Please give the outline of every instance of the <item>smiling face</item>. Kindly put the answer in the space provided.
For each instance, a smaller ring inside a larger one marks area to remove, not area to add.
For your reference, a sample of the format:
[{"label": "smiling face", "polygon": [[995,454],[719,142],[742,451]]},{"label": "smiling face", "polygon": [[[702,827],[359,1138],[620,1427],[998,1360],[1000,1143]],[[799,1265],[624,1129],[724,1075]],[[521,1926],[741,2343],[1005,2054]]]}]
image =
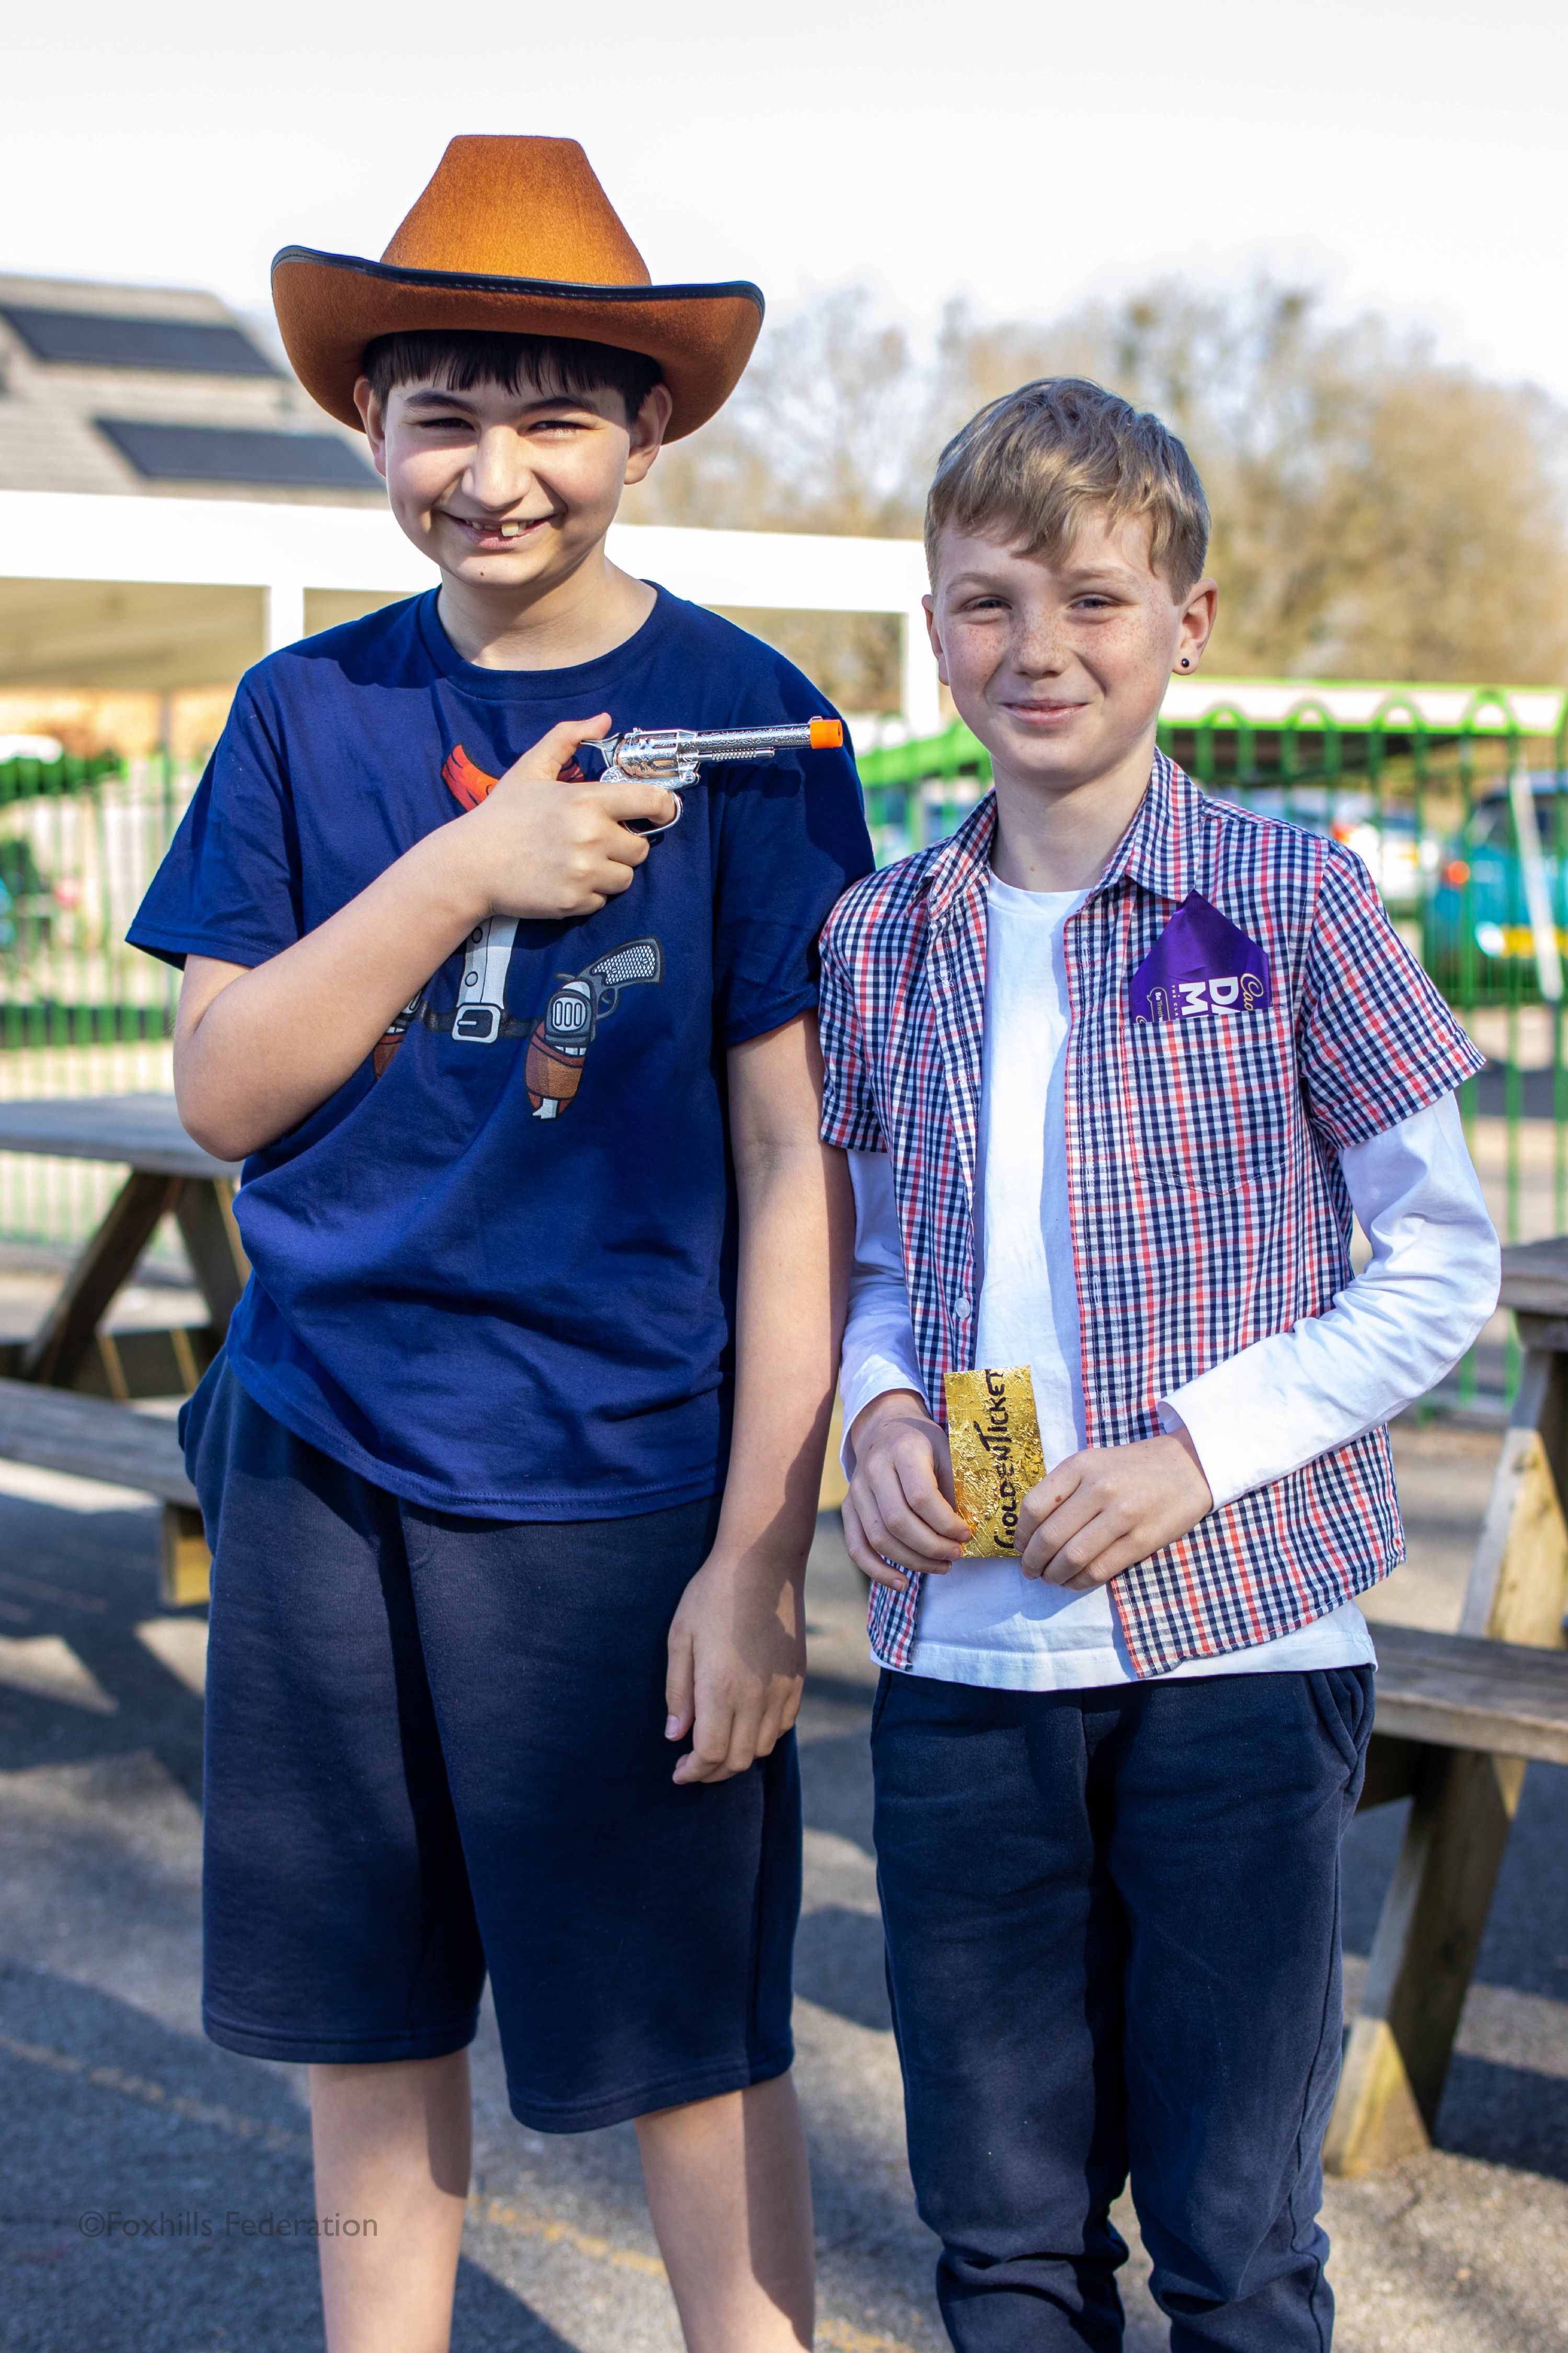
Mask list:
[{"label": "smiling face", "polygon": [[961,717],[991,754],[998,786],[1055,797],[1121,777],[1146,785],[1159,710],[1173,670],[1194,665],[1213,626],[1215,588],[1208,580],[1181,596],[1149,563],[1150,524],[1144,516],[1115,521],[1091,511],[1067,548],[1050,557],[1020,554],[995,540],[944,528],[938,538],[934,593],[925,600],[933,649]]},{"label": "smiling face", "polygon": [[565,580],[602,544],[625,486],[642,480],[655,459],[671,409],[668,388],[657,384],[629,423],[619,394],[612,390],[561,394],[523,380],[516,391],[489,380],[458,392],[428,381],[395,385],[383,405],[365,377],[355,393],[374,462],[386,480],[391,505],[404,533],[439,566],[448,585],[531,598]]}]

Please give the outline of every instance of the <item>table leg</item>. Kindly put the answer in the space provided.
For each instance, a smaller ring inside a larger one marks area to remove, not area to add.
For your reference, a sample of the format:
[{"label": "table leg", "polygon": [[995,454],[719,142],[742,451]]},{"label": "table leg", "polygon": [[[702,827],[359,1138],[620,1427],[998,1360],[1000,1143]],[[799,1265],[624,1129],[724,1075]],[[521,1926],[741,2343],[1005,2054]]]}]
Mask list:
[{"label": "table leg", "polygon": [[160,1598],[167,1607],[184,1608],[208,1601],[211,1561],[199,1511],[174,1504],[163,1505],[161,1521],[160,1569]]},{"label": "table leg", "polygon": [[1425,1752],[1409,1822],[1376,1932],[1360,2010],[1352,2028],[1323,2156],[1329,2173],[1347,2177],[1381,2169],[1427,2148],[1430,2142],[1466,1996],[1525,1773],[1524,1760],[1428,1746]]},{"label": "table leg", "polygon": [[113,1298],[129,1278],[163,1216],[175,1208],[185,1181],[177,1176],[132,1172],[82,1253],[44,1323],[26,1346],[18,1368],[19,1377],[48,1386],[68,1388],[95,1343],[98,1325]]},{"label": "table leg", "polygon": [[[1411,1759],[1408,1743],[1380,1745],[1374,1736],[1369,1803],[1392,1799],[1413,1786],[1414,1800],[1398,1862],[1380,1917],[1360,2011],[1352,2027],[1323,2158],[1330,2173],[1352,2176],[1391,2165],[1429,2146],[1464,2003],[1527,1768],[1521,1759],[1426,1746]],[[1539,1647],[1563,1648],[1563,1613],[1568,1596],[1568,1528],[1561,1503],[1568,1471],[1568,1362],[1560,1351],[1537,1345],[1531,1319],[1520,1317],[1527,1354],[1473,1564],[1459,1630],[1468,1635]]]},{"label": "table leg", "polygon": [[249,1269],[233,1211],[233,1187],[227,1179],[186,1179],[174,1209],[188,1257],[209,1311],[216,1339],[222,1341],[248,1277]]},{"label": "table leg", "polygon": [[1526,1347],[1519,1389],[1494,1478],[1458,1628],[1460,1633],[1539,1647],[1563,1648],[1563,1612],[1568,1600],[1568,1528],[1561,1500],[1568,1491],[1568,1358],[1557,1351],[1532,1345],[1534,1319],[1521,1315],[1517,1319]]}]

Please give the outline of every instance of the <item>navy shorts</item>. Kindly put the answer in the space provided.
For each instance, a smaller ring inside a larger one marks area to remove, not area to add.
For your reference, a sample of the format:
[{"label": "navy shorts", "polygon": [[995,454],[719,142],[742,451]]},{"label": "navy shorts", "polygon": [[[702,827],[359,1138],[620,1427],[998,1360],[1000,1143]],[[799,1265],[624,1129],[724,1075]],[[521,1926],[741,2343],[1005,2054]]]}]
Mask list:
[{"label": "navy shorts", "polygon": [[664,1738],[666,1634],[683,1589],[710,1547],[719,1506],[710,1501],[603,1523],[496,1523],[442,1515],[405,1504],[301,1441],[255,1404],[220,1357],[187,1409],[186,1449],[214,1554],[206,1711],[204,2019],[213,2041],[246,2054],[300,2063],[380,2062],[442,2056],[469,2042],[489,1968],[515,2115],[541,2131],[578,2131],[751,2085],[790,2066],[791,1960],[800,1894],[800,1784],[793,1735],[747,1772],[717,1786],[674,1787],[677,1749]]}]

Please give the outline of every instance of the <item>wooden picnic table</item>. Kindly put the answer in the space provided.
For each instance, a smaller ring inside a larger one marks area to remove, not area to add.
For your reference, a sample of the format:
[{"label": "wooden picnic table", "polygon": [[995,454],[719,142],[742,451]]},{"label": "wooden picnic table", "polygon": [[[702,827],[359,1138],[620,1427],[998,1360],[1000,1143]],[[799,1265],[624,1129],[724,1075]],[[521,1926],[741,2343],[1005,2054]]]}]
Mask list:
[{"label": "wooden picnic table", "polygon": [[[1377,1711],[1363,1806],[1413,1799],[1347,2048],[1324,2154],[1330,2171],[1356,2175],[1390,2164],[1428,2147],[1468,1988],[1529,1761],[1568,1763],[1568,1236],[1505,1250],[1502,1304],[1515,1313],[1525,1358],[1456,1634],[1378,1623]],[[0,1103],[0,1149],[123,1164],[131,1172],[37,1333],[1,1362],[0,1407],[0,1454],[142,1486],[163,1500],[164,1599],[190,1603],[205,1598],[207,1555],[172,1427],[65,1390],[95,1387],[94,1347],[111,1398],[168,1393],[195,1381],[195,1338],[207,1359],[220,1343],[248,1272],[231,1209],[237,1166],[213,1159],[183,1133],[170,1095],[140,1094]],[[132,1388],[132,1339],[175,1344],[177,1334],[108,1336],[100,1323],[166,1213],[175,1216],[211,1320],[206,1332],[184,1335],[179,1380]]]},{"label": "wooden picnic table", "polygon": [[[31,1339],[3,1351],[0,1373],[58,1388],[87,1388],[118,1399],[191,1388],[219,1345],[249,1272],[231,1207],[238,1166],[216,1159],[184,1134],[171,1093],[134,1093],[0,1103],[0,1151],[121,1164],[129,1176],[75,1262],[55,1303]],[[100,1328],[114,1298],[130,1278],[163,1216],[174,1216],[210,1319],[206,1330],[110,1335]]]},{"label": "wooden picnic table", "polygon": [[1352,2176],[1390,2165],[1429,2147],[1468,1986],[1529,1762],[1568,1763],[1568,1659],[1563,1623],[1568,1593],[1568,1235],[1504,1250],[1501,1305],[1513,1311],[1524,1355],[1520,1387],[1505,1433],[1457,1633],[1432,1632],[1379,1621],[1373,1629],[1379,1661],[1375,1727],[1368,1757],[1363,1808],[1409,1797],[1411,1810],[1374,1938],[1360,2009],[1352,2024],[1324,2154],[1329,2171]]},{"label": "wooden picnic table", "polygon": [[[0,1456],[141,1488],[162,1503],[162,1584],[164,1601],[179,1607],[205,1600],[210,1566],[200,1518],[172,1423],[130,1412],[131,1398],[189,1392],[221,1344],[249,1273],[231,1206],[238,1166],[214,1158],[185,1135],[170,1093],[136,1093],[0,1103],[0,1151],[117,1164],[130,1172],[100,1223],[83,1247],[51,1308],[29,1340],[0,1348]],[[209,1317],[206,1326],[109,1334],[103,1321],[166,1214],[175,1218]]]},{"label": "wooden picnic table", "polygon": [[186,1474],[174,1422],[94,1398],[28,1382],[0,1378],[0,1458],[140,1490],[161,1503],[160,1584],[163,1601],[176,1608],[203,1603],[208,1599],[210,1559],[195,1492]]}]

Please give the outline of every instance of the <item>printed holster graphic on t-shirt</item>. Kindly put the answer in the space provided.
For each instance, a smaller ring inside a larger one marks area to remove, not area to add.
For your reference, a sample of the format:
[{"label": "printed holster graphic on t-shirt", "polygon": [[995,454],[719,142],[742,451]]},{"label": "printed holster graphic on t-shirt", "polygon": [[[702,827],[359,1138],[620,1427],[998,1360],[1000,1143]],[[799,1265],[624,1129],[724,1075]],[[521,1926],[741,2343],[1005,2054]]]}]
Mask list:
[{"label": "printed holster graphic on t-shirt", "polygon": [[657,938],[642,937],[606,953],[578,976],[560,975],[542,1017],[534,1024],[527,1049],[524,1077],[535,1117],[551,1120],[563,1113],[576,1095],[584,1065],[600,1020],[616,1012],[623,987],[661,981],[663,975],[662,949]]},{"label": "printed holster graphic on t-shirt", "polygon": [[[457,1044],[483,1046],[527,1036],[524,1078],[535,1118],[554,1120],[569,1107],[577,1092],[586,1058],[601,1021],[616,1011],[624,987],[661,982],[664,953],[658,939],[645,936],[606,951],[578,974],[559,974],[542,1016],[531,1021],[518,1019],[506,1011],[505,990],[519,918],[495,915],[478,926],[466,943],[457,1002],[449,1015],[432,1011],[422,989],[391,1025],[373,1052],[373,1067],[378,1080],[389,1065],[409,1027],[416,1025],[448,1033]],[[500,779],[477,767],[458,744],[443,764],[443,781],[466,809],[478,807]],[[581,780],[582,773],[574,761],[562,772],[563,778]]]}]

